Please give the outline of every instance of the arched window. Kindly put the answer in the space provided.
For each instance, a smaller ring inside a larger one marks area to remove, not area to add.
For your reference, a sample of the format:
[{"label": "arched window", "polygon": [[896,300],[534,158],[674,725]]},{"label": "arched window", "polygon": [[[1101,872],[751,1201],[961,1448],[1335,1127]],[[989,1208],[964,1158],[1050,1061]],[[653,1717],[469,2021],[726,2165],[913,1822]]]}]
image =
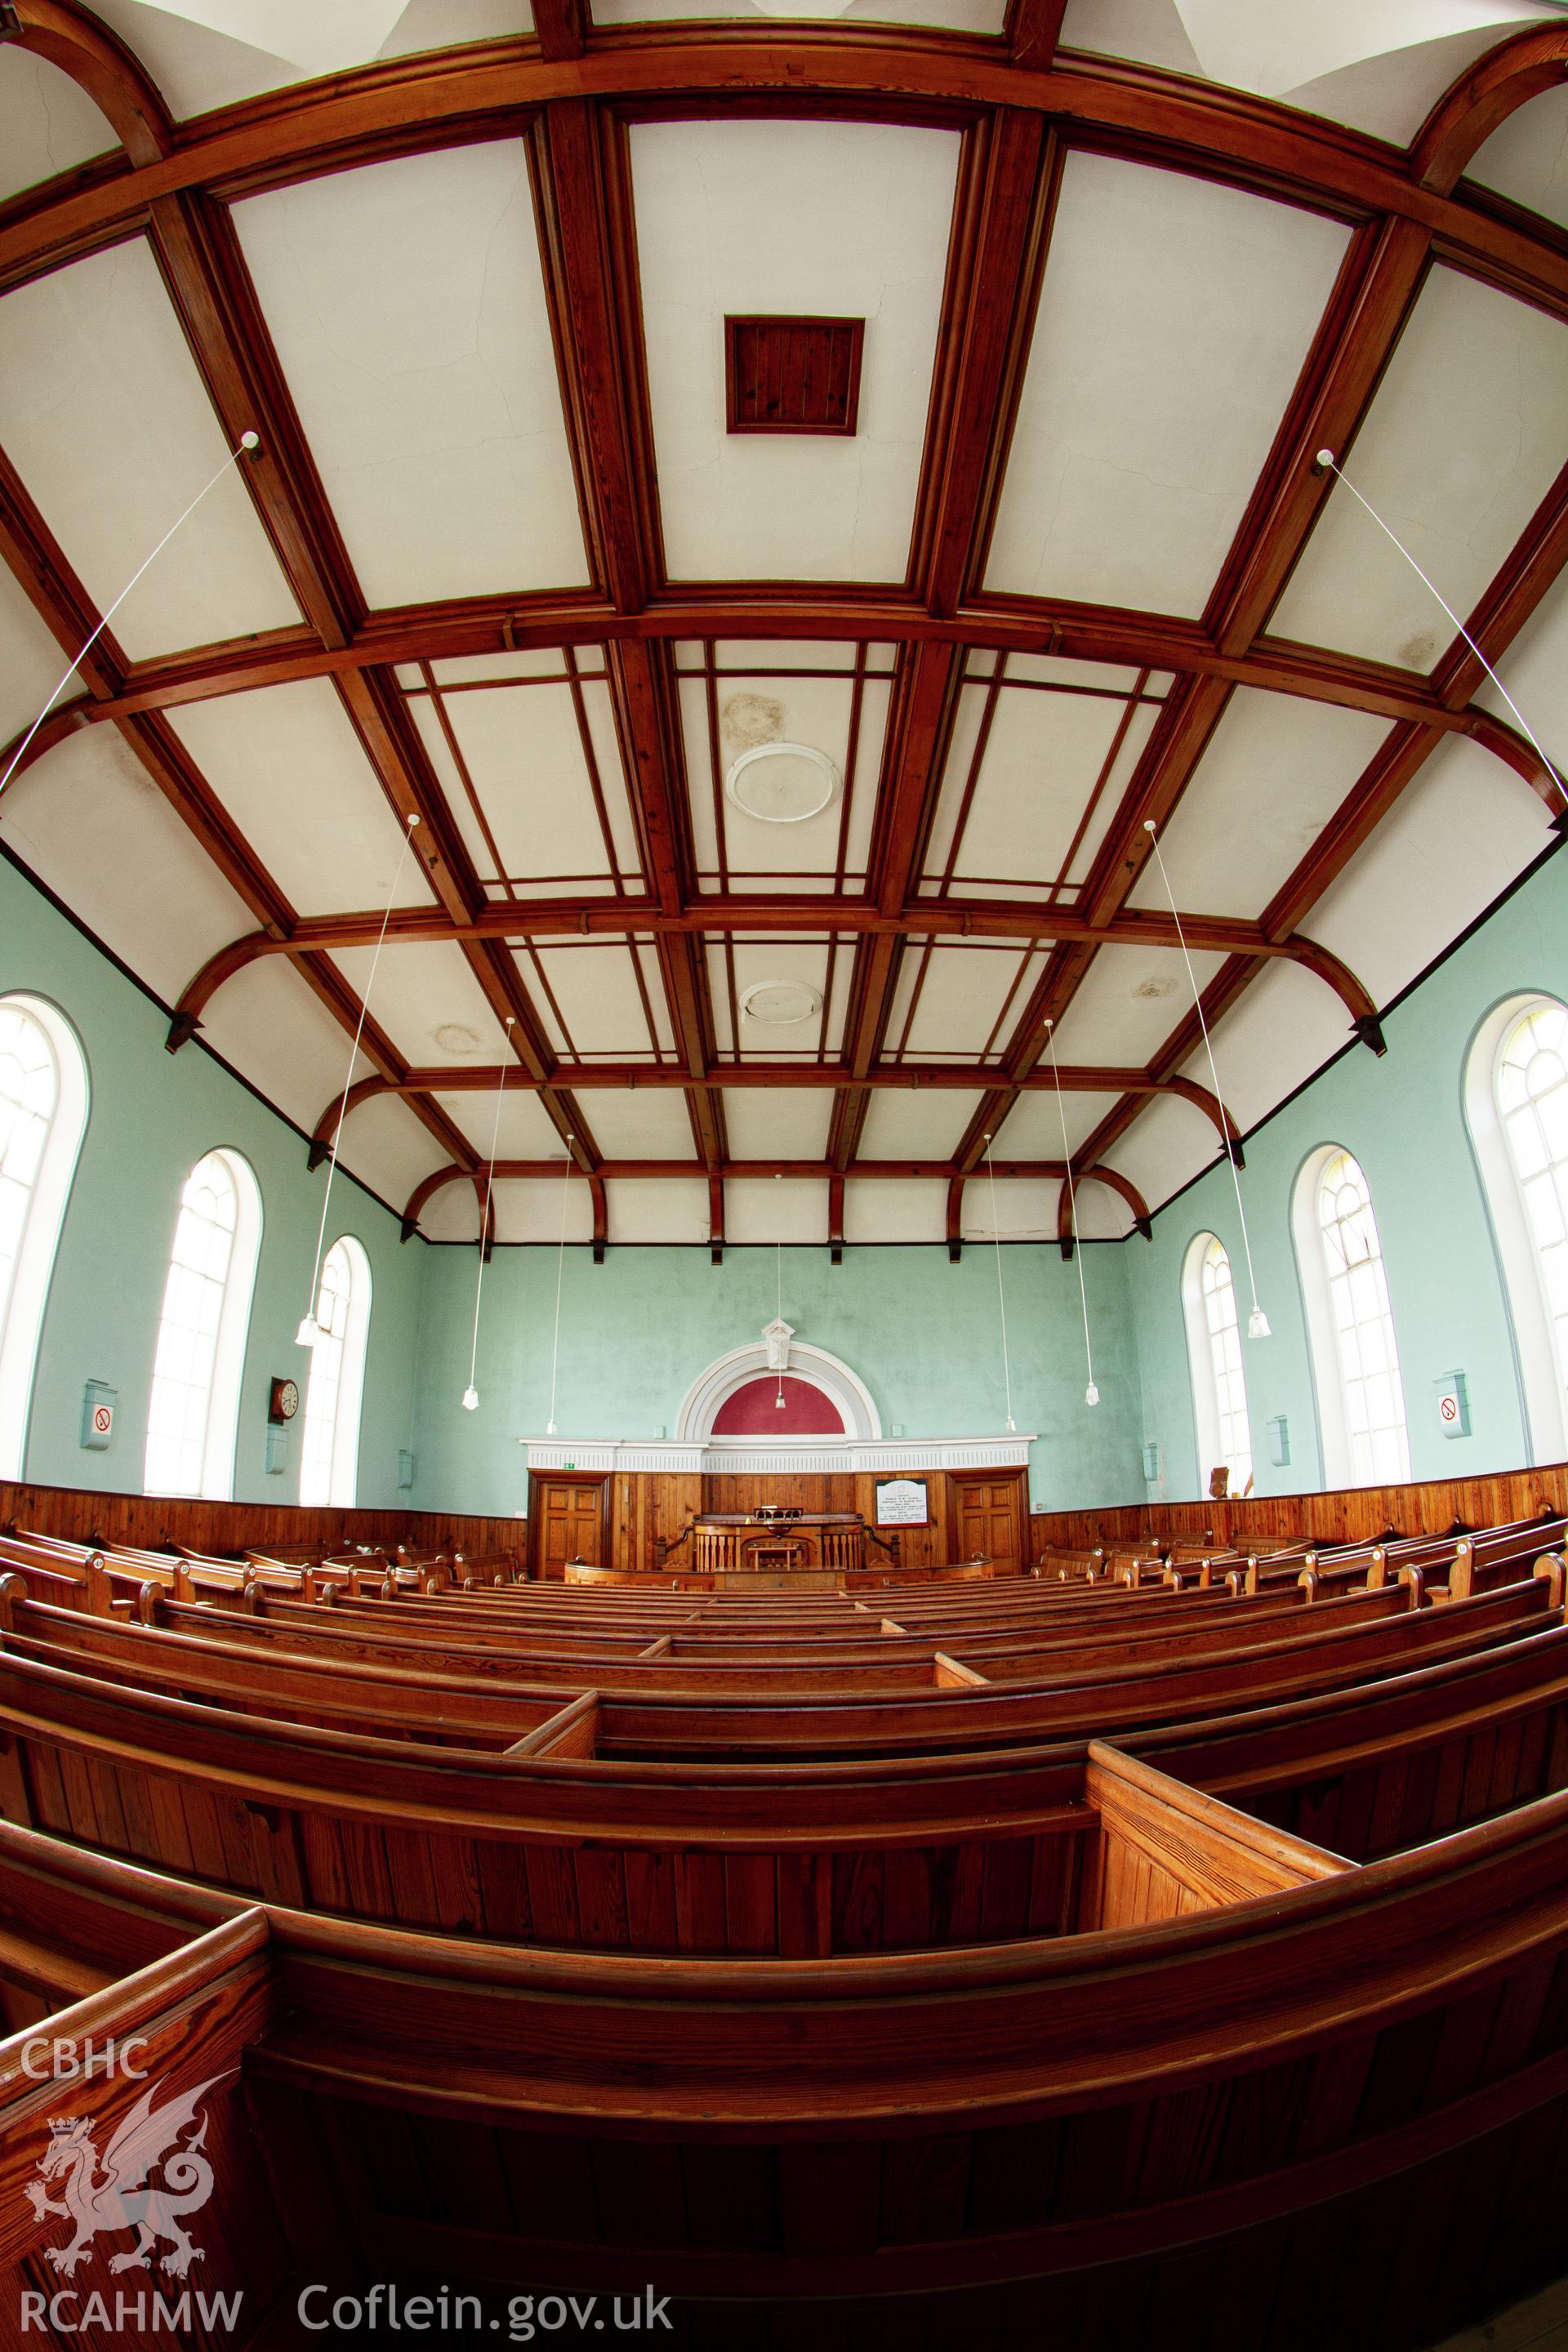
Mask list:
[{"label": "arched window", "polygon": [[1405,1405],[1394,1330],[1375,1216],[1363,1171],[1351,1153],[1331,1144],[1310,1156],[1298,1181],[1295,1209],[1296,1243],[1310,1328],[1327,1485],[1366,1484],[1408,1479],[1411,1475]]},{"label": "arched window", "polygon": [[226,1498],[232,1495],[239,1400],[262,1221],[259,1189],[247,1161],[231,1150],[216,1150],[196,1163],[184,1187],[159,1327],[149,1418],[143,1486],[148,1493]]},{"label": "arched window", "polygon": [[0,1477],[21,1478],[33,1381],[49,1282],[88,1113],[89,1091],[85,1058],[74,1031],[53,1006],[26,993],[0,996]]},{"label": "arched window", "polygon": [[1189,1246],[1184,1265],[1183,1290],[1191,1381],[1199,1443],[1200,1491],[1207,1491],[1207,1473],[1222,1464],[1229,1470],[1231,1494],[1243,1494],[1254,1473],[1237,1306],[1229,1256],[1216,1235],[1200,1233]]},{"label": "arched window", "polygon": [[356,1498],[363,1375],[371,1308],[371,1270],[366,1254],[357,1239],[345,1235],[336,1241],[324,1260],[315,1311],[320,1334],[312,1349],[305,1405],[300,1498],[302,1505],[354,1505]]},{"label": "arched window", "polygon": [[1489,1015],[1476,1036],[1467,1070],[1466,1106],[1500,1257],[1526,1403],[1531,1450],[1536,1461],[1560,1459],[1568,1438],[1568,1008],[1553,997],[1532,994],[1510,998]]}]

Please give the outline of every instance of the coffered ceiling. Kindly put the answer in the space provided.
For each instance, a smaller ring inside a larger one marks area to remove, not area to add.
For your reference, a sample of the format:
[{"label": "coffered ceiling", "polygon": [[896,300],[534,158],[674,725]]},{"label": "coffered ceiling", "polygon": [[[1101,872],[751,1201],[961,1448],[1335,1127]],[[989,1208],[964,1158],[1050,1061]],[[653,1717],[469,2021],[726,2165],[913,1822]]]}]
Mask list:
[{"label": "coffered ceiling", "polygon": [[[86,654],[0,803],[0,840],[165,1001],[174,1051],[199,1034],[310,1135],[318,1161],[338,1136],[349,1043],[365,1016],[339,1139],[343,1162],[430,1239],[474,1238],[494,1130],[498,1237],[695,1244],[963,1239],[1002,1233],[1068,1234],[1069,1154],[1082,1235],[1126,1234],[1347,1042],[1379,1049],[1378,1011],[1552,844],[1561,793],[1462,636],[1349,491],[1310,462],[1325,444],[1403,536],[1551,743],[1568,717],[1568,27],[1554,8],[1455,0],[854,0],[847,8],[583,0],[0,0],[0,724],[12,745],[148,551],[248,429],[261,443],[219,480]],[[1146,820],[1155,823],[1221,1074],[1217,1100]],[[856,349],[852,430],[819,353]],[[725,380],[732,320],[751,327],[745,399]]]}]

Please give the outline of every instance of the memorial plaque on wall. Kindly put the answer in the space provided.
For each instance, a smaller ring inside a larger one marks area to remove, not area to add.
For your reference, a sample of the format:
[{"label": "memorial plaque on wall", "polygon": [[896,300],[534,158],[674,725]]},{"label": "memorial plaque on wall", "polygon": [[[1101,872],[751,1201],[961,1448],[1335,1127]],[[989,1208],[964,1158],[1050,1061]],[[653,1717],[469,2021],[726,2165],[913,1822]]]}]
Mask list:
[{"label": "memorial plaque on wall", "polygon": [[879,1479],[876,1483],[876,1524],[879,1527],[924,1526],[929,1524],[928,1486],[926,1480],[903,1477]]}]

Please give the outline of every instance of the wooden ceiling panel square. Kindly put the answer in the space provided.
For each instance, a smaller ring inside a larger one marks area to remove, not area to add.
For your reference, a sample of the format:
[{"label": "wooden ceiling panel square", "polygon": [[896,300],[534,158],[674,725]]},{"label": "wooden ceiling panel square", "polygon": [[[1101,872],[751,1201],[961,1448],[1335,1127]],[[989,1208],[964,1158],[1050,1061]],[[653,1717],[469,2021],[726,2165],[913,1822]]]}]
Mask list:
[{"label": "wooden ceiling panel square", "polygon": [[[826,1179],[780,1177],[769,1179],[731,1179],[724,1183],[726,1241],[731,1244],[826,1244],[828,1234],[829,1188]],[[787,1282],[784,1305],[787,1316],[789,1304]]]},{"label": "wooden ceiling panel square", "polygon": [[[1338,706],[1242,688],[1232,697],[1187,789],[1161,833],[1161,849],[1177,903],[1182,909],[1254,919],[1305,857],[1386,737],[1388,721]],[[1168,904],[1158,869],[1150,860],[1130,896],[1131,907],[1164,910]]]},{"label": "wooden ceiling panel square", "polygon": [[230,940],[255,929],[255,919],[202,849],[115,730],[106,724],[72,732],[43,760],[15,778],[0,802],[0,838],[36,877],[60,898],[80,922],[170,1004],[205,960]]},{"label": "wooden ceiling panel square", "polygon": [[987,585],[1000,591],[1131,605],[1196,617],[1203,610],[1239,525],[1330,295],[1348,239],[1344,228],[1308,213],[1198,179],[1079,152],[1068,157],[988,564]]},{"label": "wooden ceiling panel square", "polygon": [[[1451,269],[1436,267],[1426,280],[1359,433],[1340,459],[1356,488],[1385,515],[1455,612],[1468,614],[1498,572],[1561,468],[1568,441],[1568,325]],[[1435,598],[1350,488],[1336,481],[1269,625],[1272,634],[1423,672],[1428,671],[1456,634]]]},{"label": "wooden ceiling panel square", "polygon": [[789,1087],[734,1087],[725,1089],[721,1097],[731,1155],[737,1160],[818,1159],[826,1156],[835,1097],[831,1089]]},{"label": "wooden ceiling panel square", "polygon": [[[107,610],[186,507],[223,466],[229,449],[147,242],[138,236],[21,286],[0,299],[0,404],[5,451],[99,610]],[[229,470],[181,526],[177,561],[152,563],[114,616],[113,635],[132,659],[147,658],[211,640],[297,624],[300,615],[236,468]]]},{"label": "wooden ceiling panel square", "polygon": [[861,1132],[857,1156],[863,1160],[945,1160],[952,1156],[983,1098],[981,1091],[926,1087],[916,1089],[881,1087],[874,1090]]},{"label": "wooden ceiling panel square", "polygon": [[996,680],[965,683],[926,860],[925,885],[942,889],[955,886],[965,895],[1027,895],[1075,884],[1085,875],[1158,715],[1158,701],[1009,682],[1010,664]]},{"label": "wooden ceiling panel square", "polygon": [[918,1060],[964,1061],[1001,1052],[1010,1021],[1021,1009],[1045,959],[1007,945],[965,944],[905,951],[888,1028],[888,1046],[893,1055]]},{"label": "wooden ceiling panel square", "polygon": [[563,410],[523,146],[510,140],[376,163],[253,197],[235,206],[236,226],[296,405],[363,593],[373,607],[456,596],[585,584],[588,568]]},{"label": "wooden ceiling panel square", "polygon": [[595,1087],[582,1097],[582,1110],[602,1155],[608,1160],[696,1160],[697,1152],[684,1093],[677,1087],[653,1087],[624,1090]]},{"label": "wooden ceiling panel square", "polygon": [[[391,806],[330,681],[306,680],[175,708],[169,719],[231,817],[299,912],[305,915],[384,906],[398,866],[406,832]],[[412,854],[403,861],[396,896],[399,905],[432,904],[434,898],[420,860]]]},{"label": "wooden ceiling panel square", "polygon": [[680,709],[699,886],[718,892],[819,883],[842,890],[864,887],[890,693],[889,676],[826,666],[810,648],[799,649],[807,658],[763,659],[753,671],[736,664],[737,648],[720,646],[698,675],[680,674]]},{"label": "wooden ceiling panel square", "polygon": [[[1063,1090],[1060,1112],[1054,1088],[1033,1087],[1021,1095],[994,1139],[994,1157],[998,1160],[1060,1160],[1063,1153],[1062,1115],[1065,1111],[1068,1151],[1076,1158],[1087,1138],[1116,1105],[1116,1095]],[[1040,1066],[1048,1071],[1048,1061]]]},{"label": "wooden ceiling panel square", "polygon": [[514,1066],[508,1070],[506,1087],[498,1103],[495,1089],[443,1093],[433,1097],[441,1110],[464,1135],[483,1161],[489,1161],[494,1138],[494,1156],[499,1160],[545,1160],[563,1155],[562,1139],[523,1072]]},{"label": "wooden ceiling panel square", "polygon": [[[1146,1066],[1191,1011],[1192,998],[1185,963],[1178,949],[1135,946],[1101,947],[1058,1024],[1056,1034],[1057,1050],[1062,1060],[1100,1066]],[[1206,987],[1225,961],[1218,953],[1194,951],[1191,959],[1200,989]]]},{"label": "wooden ceiling panel square", "polygon": [[568,1060],[654,1061],[656,1037],[660,1052],[673,1045],[667,1019],[658,1019],[663,998],[656,970],[651,975],[640,954],[621,940],[574,940],[534,948],[514,945],[513,953],[524,984],[559,1055]]},{"label": "wooden ceiling panel square", "polygon": [[120,145],[112,126],[76,81],[50,62],[9,42],[0,47],[0,201]]},{"label": "wooden ceiling panel square", "polygon": [[409,707],[481,877],[496,898],[614,894],[617,877],[635,888],[640,880],[635,833],[607,687],[602,675],[569,676],[556,656],[554,675],[531,683],[492,687],[458,685],[435,694],[422,689],[409,695]]},{"label": "wooden ceiling panel square", "polygon": [[393,939],[381,950],[378,963],[374,947],[333,950],[331,960],[352,989],[363,997],[375,962],[374,982],[370,1003],[371,1016],[409,1066],[423,1068],[466,1061],[498,1066],[505,1050],[505,1035],[459,945],[443,942],[406,943]]},{"label": "wooden ceiling panel square", "polygon": [[[671,577],[901,581],[906,573],[950,233],[960,139],[947,131],[868,123],[728,118],[634,125],[631,148],[645,338],[667,564]],[[730,435],[726,428],[723,319],[733,313],[819,314],[867,320],[858,434],[851,438]]]},{"label": "wooden ceiling panel square", "polygon": [[844,998],[837,969],[848,963],[848,954],[834,952],[827,940],[738,936],[728,941],[709,941],[707,955],[715,1036],[721,1053],[769,1061],[801,1060],[838,1050]]}]

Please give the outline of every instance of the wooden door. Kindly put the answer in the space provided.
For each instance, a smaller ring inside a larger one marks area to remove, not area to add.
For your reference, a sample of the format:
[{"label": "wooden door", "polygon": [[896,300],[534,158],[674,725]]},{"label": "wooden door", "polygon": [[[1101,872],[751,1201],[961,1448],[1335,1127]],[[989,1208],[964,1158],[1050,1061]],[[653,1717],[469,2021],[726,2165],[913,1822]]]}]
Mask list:
[{"label": "wooden door", "polygon": [[579,1560],[593,1566],[609,1566],[605,1541],[608,1477],[598,1474],[535,1474],[531,1479],[531,1514],[535,1575],[560,1580],[568,1562]]},{"label": "wooden door", "polygon": [[952,1478],[952,1557],[963,1560],[984,1557],[991,1561],[1018,1564],[1023,1550],[1022,1484],[1019,1472],[1013,1470],[995,1475],[958,1475]]}]

